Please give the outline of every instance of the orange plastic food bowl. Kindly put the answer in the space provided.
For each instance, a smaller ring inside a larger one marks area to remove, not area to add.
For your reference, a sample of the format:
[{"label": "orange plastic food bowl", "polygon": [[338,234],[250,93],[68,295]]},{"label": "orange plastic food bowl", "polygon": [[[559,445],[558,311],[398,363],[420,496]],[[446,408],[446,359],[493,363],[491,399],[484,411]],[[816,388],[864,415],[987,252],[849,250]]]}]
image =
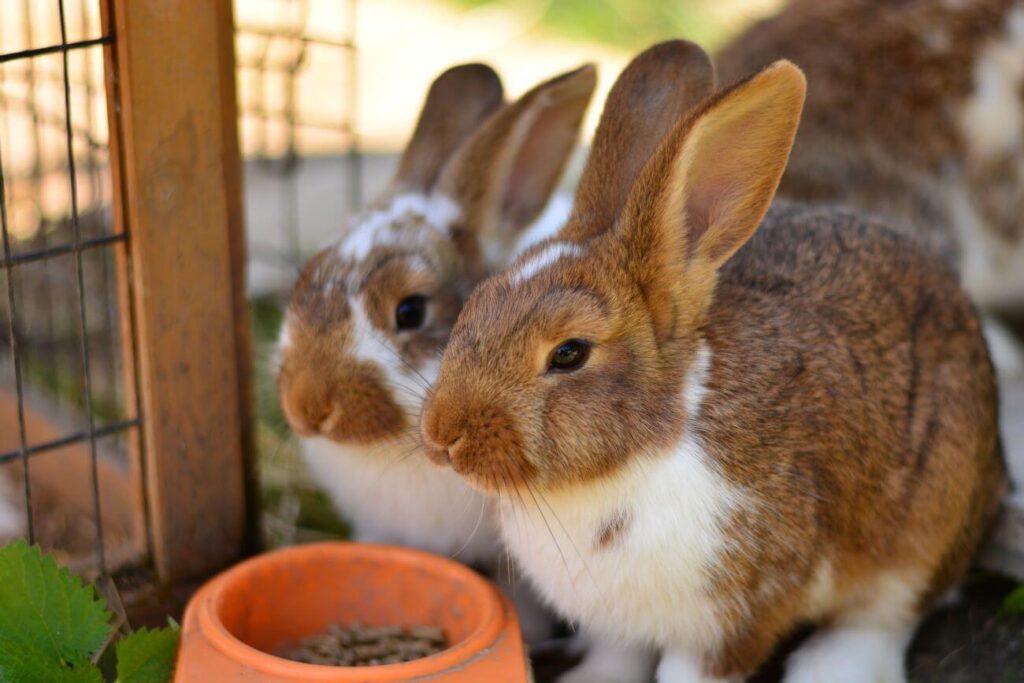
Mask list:
[{"label": "orange plastic food bowl", "polygon": [[[211,580],[194,595],[186,610],[175,677],[175,683],[202,683],[238,680],[255,683],[317,681],[374,683],[399,681],[494,682],[522,683],[531,679],[515,613],[507,599],[490,583],[466,567],[452,561],[408,548],[337,542],[301,546],[268,553],[242,563]],[[325,632],[331,624],[356,622],[369,626],[394,625],[432,625],[442,627],[451,646],[440,653],[407,663],[365,667],[332,667],[294,662],[271,654],[306,637]]]}]

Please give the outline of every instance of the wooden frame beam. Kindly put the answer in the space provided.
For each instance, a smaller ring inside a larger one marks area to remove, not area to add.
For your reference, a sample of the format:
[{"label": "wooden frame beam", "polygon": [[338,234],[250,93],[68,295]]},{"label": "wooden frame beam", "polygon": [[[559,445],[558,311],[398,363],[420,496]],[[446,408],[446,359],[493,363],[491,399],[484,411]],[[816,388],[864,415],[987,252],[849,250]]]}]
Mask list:
[{"label": "wooden frame beam", "polygon": [[242,556],[247,546],[247,489],[251,484],[251,438],[250,355],[244,291],[244,243],[236,103],[233,23],[230,1],[172,2],[165,0],[109,0],[105,20],[114,27],[115,40],[107,64],[113,164],[115,169],[115,216],[129,233],[128,299],[133,310],[137,382],[140,398],[150,539],[155,566],[162,579],[202,577]]}]

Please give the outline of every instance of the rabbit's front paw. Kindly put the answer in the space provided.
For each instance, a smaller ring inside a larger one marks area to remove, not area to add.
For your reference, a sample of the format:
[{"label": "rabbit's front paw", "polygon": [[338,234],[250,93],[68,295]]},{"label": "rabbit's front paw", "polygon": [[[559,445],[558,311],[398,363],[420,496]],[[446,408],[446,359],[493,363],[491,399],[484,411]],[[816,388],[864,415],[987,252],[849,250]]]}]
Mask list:
[{"label": "rabbit's front paw", "polygon": [[907,638],[901,633],[894,633],[888,629],[838,627],[821,632],[810,638],[789,657],[784,683],[906,683],[904,668],[904,651]]}]

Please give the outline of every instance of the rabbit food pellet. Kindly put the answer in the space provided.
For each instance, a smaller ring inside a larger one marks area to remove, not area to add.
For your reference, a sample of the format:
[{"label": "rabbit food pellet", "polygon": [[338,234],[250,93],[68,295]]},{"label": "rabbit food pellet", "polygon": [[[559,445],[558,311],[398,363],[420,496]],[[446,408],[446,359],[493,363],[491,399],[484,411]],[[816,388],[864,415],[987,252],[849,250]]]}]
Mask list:
[{"label": "rabbit food pellet", "polygon": [[298,646],[284,653],[285,658],[299,662],[335,666],[369,666],[407,662],[443,651],[447,646],[443,632],[440,628],[429,626],[414,626],[410,627],[392,626],[369,627],[355,623],[347,626],[333,625],[325,633],[303,639]]}]

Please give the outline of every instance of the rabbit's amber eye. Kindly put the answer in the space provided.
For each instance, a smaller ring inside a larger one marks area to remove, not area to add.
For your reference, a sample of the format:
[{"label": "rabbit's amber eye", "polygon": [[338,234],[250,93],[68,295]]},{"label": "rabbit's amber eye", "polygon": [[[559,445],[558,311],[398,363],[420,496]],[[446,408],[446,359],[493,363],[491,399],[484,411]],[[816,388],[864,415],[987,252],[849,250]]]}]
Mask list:
[{"label": "rabbit's amber eye", "polygon": [[552,352],[549,362],[548,372],[569,372],[577,370],[583,366],[589,357],[591,346],[588,342],[577,339],[570,339],[559,344]]},{"label": "rabbit's amber eye", "polygon": [[399,331],[405,331],[419,329],[423,324],[426,316],[427,300],[425,296],[416,294],[405,298],[398,303],[395,314],[396,326]]}]

